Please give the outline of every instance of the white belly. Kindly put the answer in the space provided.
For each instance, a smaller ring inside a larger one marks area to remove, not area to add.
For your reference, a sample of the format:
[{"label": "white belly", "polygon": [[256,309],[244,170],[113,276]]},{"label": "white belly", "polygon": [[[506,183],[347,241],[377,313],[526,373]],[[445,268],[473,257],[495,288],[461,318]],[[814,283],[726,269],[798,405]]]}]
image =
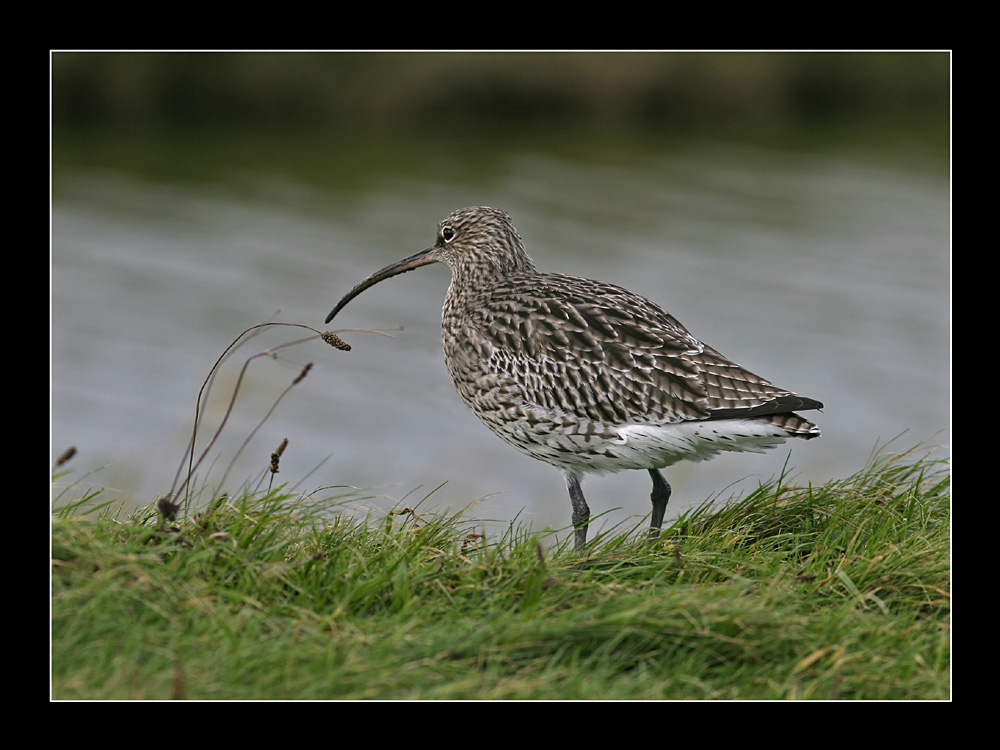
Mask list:
[{"label": "white belly", "polygon": [[702,461],[723,452],[761,452],[781,444],[789,437],[787,432],[767,422],[750,419],[729,419],[686,422],[662,425],[640,424],[617,426],[605,426],[595,429],[593,425],[580,425],[579,429],[552,426],[547,430],[514,422],[496,425],[484,420],[499,437],[528,455],[574,473],[613,473],[625,470],[663,468],[680,461]]}]

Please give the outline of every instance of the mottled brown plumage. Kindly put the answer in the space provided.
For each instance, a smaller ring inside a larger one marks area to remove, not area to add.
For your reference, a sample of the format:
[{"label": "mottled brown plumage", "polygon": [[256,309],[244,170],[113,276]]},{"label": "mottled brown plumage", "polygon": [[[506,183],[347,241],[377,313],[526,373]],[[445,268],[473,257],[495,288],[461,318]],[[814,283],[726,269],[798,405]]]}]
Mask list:
[{"label": "mottled brown plumage", "polygon": [[578,550],[584,550],[589,512],[580,484],[582,474],[646,468],[653,479],[651,537],[657,537],[671,489],[658,470],[680,460],[702,460],[723,451],[759,451],[779,444],[789,437],[810,438],[820,435],[818,427],[793,411],[823,408],[821,403],[780,388],[732,362],[691,335],[674,317],[647,299],[615,285],[571,276],[537,271],[507,213],[485,206],[456,210],[439,224],[436,245],[375,272],[347,294],[327,318],[327,323],[354,297],[385,278],[437,261],[450,265],[453,277],[443,306],[442,329],[445,360],[460,397],[495,434],[526,454],[552,464],[564,473],[570,493]]}]

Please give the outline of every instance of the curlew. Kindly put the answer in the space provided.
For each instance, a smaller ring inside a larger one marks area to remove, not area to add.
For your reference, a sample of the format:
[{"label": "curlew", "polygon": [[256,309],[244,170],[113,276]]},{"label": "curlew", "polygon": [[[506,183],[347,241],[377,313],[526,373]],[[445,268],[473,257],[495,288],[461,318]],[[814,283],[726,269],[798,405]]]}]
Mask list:
[{"label": "curlew", "polygon": [[571,502],[576,551],[584,553],[590,512],[580,484],[584,474],[646,469],[652,480],[650,538],[657,539],[672,490],[660,470],[682,460],[702,461],[725,451],[760,452],[794,438],[810,439],[821,435],[818,427],[795,412],[822,408],[822,403],[779,387],[741,367],[691,335],[670,313],[639,295],[609,283],[537,270],[508,214],[490,207],[470,207],[453,212],[438,225],[436,244],[373,273],[348,292],[325,319],[328,324],[350,300],[380,281],[434,262],[445,262],[453,272],[442,313],[443,352],[449,373],[462,400],[489,429],[519,451],[553,466],[564,474]]}]

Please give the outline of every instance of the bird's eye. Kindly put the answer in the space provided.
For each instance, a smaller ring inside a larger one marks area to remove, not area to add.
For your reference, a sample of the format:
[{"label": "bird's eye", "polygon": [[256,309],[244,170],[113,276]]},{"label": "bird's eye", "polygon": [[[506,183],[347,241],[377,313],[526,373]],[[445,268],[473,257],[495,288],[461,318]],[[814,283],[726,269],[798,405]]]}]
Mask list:
[{"label": "bird's eye", "polygon": [[442,227],[441,234],[442,238],[446,243],[451,241],[455,237],[455,232],[450,226]]}]

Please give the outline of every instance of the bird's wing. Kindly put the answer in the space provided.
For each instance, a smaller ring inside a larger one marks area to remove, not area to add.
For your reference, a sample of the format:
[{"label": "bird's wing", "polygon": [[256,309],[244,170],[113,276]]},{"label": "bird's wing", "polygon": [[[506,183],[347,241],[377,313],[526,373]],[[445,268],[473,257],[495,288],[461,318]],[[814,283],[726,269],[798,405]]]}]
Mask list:
[{"label": "bird's wing", "polygon": [[490,352],[488,373],[514,390],[535,408],[607,422],[673,422],[735,416],[752,416],[821,407],[818,402],[799,397],[746,370],[692,336],[674,317],[647,299],[615,285],[558,274],[532,275],[530,284],[520,284],[515,275],[476,300],[469,321]]}]

